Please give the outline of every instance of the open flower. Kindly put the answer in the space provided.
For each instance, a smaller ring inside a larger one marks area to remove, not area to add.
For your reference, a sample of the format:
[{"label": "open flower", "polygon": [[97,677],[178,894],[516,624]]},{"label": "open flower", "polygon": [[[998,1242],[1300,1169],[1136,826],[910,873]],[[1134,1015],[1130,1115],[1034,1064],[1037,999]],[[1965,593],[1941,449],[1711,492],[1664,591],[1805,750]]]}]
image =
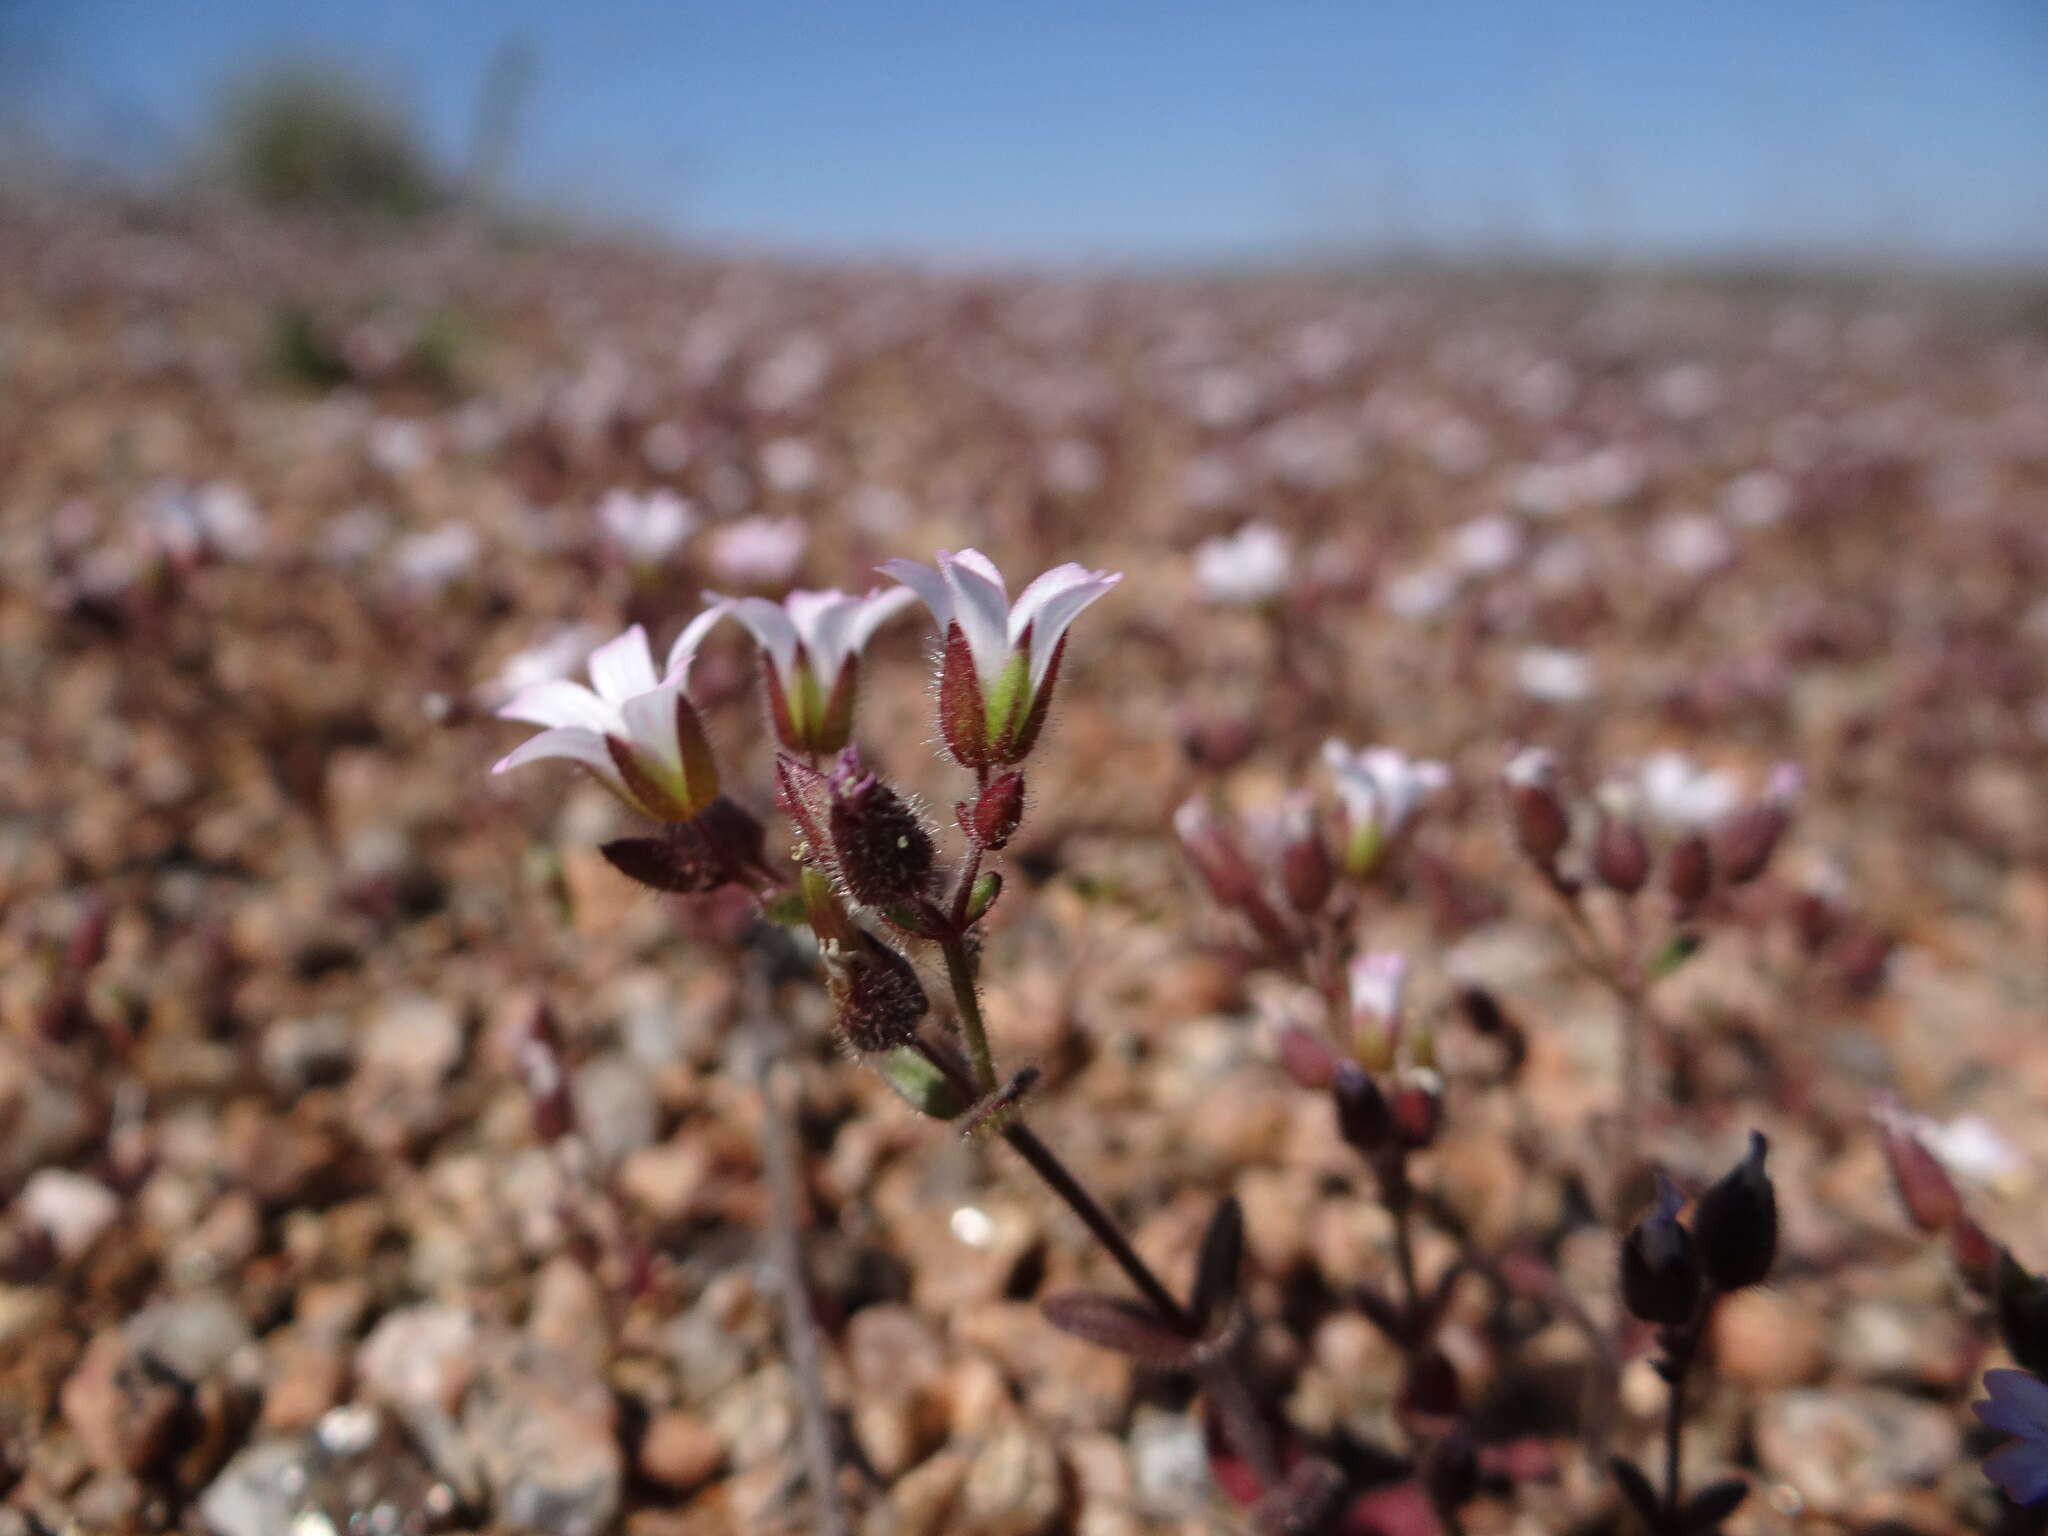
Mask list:
[{"label": "open flower", "polygon": [[1380,746],[1354,750],[1334,737],[1323,744],[1322,755],[1344,808],[1346,823],[1344,867],[1354,877],[1363,877],[1377,867],[1385,852],[1405,831],[1422,805],[1449,784],[1449,771],[1441,762],[1412,759],[1398,749]]},{"label": "open flower", "polygon": [[619,487],[607,492],[598,504],[597,519],[606,539],[631,564],[644,567],[659,564],[673,554],[696,528],[699,519],[690,503],[670,490],[656,490],[642,495]]},{"label": "open flower", "polygon": [[699,815],[718,795],[717,771],[699,719],[685,692],[688,664],[704,634],[722,614],[715,609],[691,622],[670,652],[667,682],[657,677],[646,632],[639,624],[594,650],[588,660],[591,687],[565,680],[537,682],[521,689],[498,712],[499,716],[547,727],[494,765],[494,774],[551,757],[581,763],[627,805],[660,822],[681,822]]},{"label": "open flower", "polygon": [[1984,1460],[1984,1474],[2018,1504],[2031,1506],[2048,1498],[2048,1384],[2021,1370],[2002,1368],[1985,1372],[1984,1384],[1990,1398],[1972,1405],[1977,1416],[1986,1426],[2016,1437],[1990,1453]]},{"label": "open flower", "polygon": [[1072,562],[1049,569],[1029,584],[1012,606],[1002,574],[984,554],[970,549],[956,554],[940,551],[936,570],[908,560],[891,560],[878,568],[902,582],[928,606],[945,637],[940,682],[940,725],[951,752],[963,766],[979,769],[1017,764],[1028,755],[1043,725],[1057,678],[1067,630],[1078,614],[1121,580],[1120,573],[1092,571]]},{"label": "open flower", "polygon": [[1197,588],[1208,601],[1226,605],[1256,607],[1277,598],[1286,590],[1292,570],[1292,549],[1285,534],[1269,523],[1248,523],[1231,536],[1207,540],[1195,550],[1194,569]]},{"label": "open flower", "polygon": [[782,747],[797,754],[832,754],[844,748],[850,739],[860,653],[881,625],[915,600],[912,591],[898,588],[855,597],[838,590],[791,592],[779,603],[756,597],[726,598],[707,591],[704,599],[714,605],[707,618],[729,613],[748,629],[762,650],[771,718]]}]

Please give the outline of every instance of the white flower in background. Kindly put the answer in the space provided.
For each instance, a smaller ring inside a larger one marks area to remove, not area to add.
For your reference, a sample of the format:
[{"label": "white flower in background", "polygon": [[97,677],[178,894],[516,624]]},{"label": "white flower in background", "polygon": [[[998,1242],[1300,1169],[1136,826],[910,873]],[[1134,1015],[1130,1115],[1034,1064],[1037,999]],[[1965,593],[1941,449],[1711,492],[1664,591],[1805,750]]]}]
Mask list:
[{"label": "white flower in background", "polygon": [[1343,863],[1348,873],[1361,877],[1371,872],[1389,846],[1405,832],[1420,807],[1450,784],[1449,770],[1442,762],[1413,759],[1396,748],[1382,746],[1354,749],[1334,737],[1323,744],[1322,756],[1344,810],[1345,844]]},{"label": "white flower in background", "polygon": [[1734,811],[1742,800],[1742,788],[1733,774],[1701,768],[1690,756],[1678,750],[1666,750],[1653,753],[1638,766],[1631,786],[1644,813],[1652,820],[1674,830],[1687,831],[1702,829]]},{"label": "white flower in background", "polygon": [[890,560],[878,568],[910,588],[927,605],[945,638],[940,677],[940,725],[952,753],[963,766],[979,769],[1021,762],[1034,745],[1050,702],[1067,631],[1078,614],[1121,581],[1121,573],[1090,570],[1072,562],[1051,568],[1032,581],[1011,605],[1003,577],[986,555],[971,549],[954,554],[940,550],[936,570],[905,559]]},{"label": "white flower in background", "polygon": [[1773,470],[1753,470],[1738,476],[1724,487],[1720,501],[1721,514],[1736,526],[1751,529],[1765,528],[1782,522],[1792,509],[1794,494],[1791,484],[1785,476]]},{"label": "white flower in background", "polygon": [[791,579],[803,559],[809,540],[809,530],[800,517],[776,518],[758,514],[718,527],[708,538],[708,563],[718,578],[738,584],[779,585]]},{"label": "white flower in background", "polygon": [[1190,458],[1182,465],[1179,477],[1181,502],[1189,510],[1195,512],[1220,511],[1241,500],[1244,494],[1243,476],[1231,460],[1219,454],[1205,453]]},{"label": "white flower in background", "polygon": [[729,614],[746,627],[762,650],[771,718],[782,745],[792,752],[823,755],[839,752],[850,740],[860,654],[882,624],[916,601],[916,594],[905,586],[856,597],[837,590],[791,592],[780,604],[756,597],[729,598],[706,592],[712,615]]},{"label": "white flower in background", "polygon": [[481,542],[475,530],[465,523],[447,522],[432,529],[406,535],[393,543],[391,554],[393,569],[401,583],[421,593],[437,592],[470,573],[481,554]]},{"label": "white flower in background", "polygon": [[1403,1032],[1402,1010],[1408,964],[1406,955],[1397,951],[1372,951],[1352,957],[1347,969],[1351,1053],[1361,1066],[1377,1074],[1394,1070]]},{"label": "white flower in background", "polygon": [[746,386],[748,401],[757,410],[769,415],[792,410],[806,403],[822,386],[833,362],[830,346],[813,331],[799,330],[784,337],[748,371]]},{"label": "white flower in background", "polygon": [[2016,1148],[1988,1119],[1978,1115],[1964,1115],[1945,1121],[1921,1117],[1905,1117],[1911,1131],[1951,1171],[1977,1183],[1991,1184],[2024,1171],[2025,1159]]},{"label": "white flower in background", "polygon": [[1657,563],[1680,575],[1691,578],[1702,577],[1726,565],[1735,555],[1734,539],[1717,519],[1703,512],[1673,514],[1656,524],[1649,537],[1650,553]]},{"label": "white flower in background", "polygon": [[1722,400],[1722,387],[1718,374],[1705,364],[1691,362],[1674,366],[1661,373],[1652,384],[1649,395],[1656,408],[1669,418],[1678,421],[1696,421],[1708,415]]},{"label": "white flower in background", "polygon": [[589,654],[590,687],[564,680],[537,682],[524,688],[497,711],[500,717],[539,725],[546,728],[495,764],[496,773],[555,757],[583,765],[628,806],[658,821],[685,821],[702,812],[719,794],[716,768],[698,716],[686,693],[688,665],[703,637],[722,614],[715,609],[691,621],[670,652],[667,681],[657,678],[646,631],[637,624]]},{"label": "white flower in background", "polygon": [[607,541],[637,567],[659,564],[673,554],[695,529],[699,520],[687,500],[666,489],[639,494],[620,488],[608,492],[598,503],[597,517]]},{"label": "white flower in background", "polygon": [[1396,576],[1386,587],[1385,601],[1389,609],[1402,619],[1416,620],[1427,618],[1443,610],[1457,594],[1459,583],[1454,573],[1440,566],[1421,566]]},{"label": "white flower in background", "polygon": [[1091,494],[1101,486],[1104,476],[1103,456],[1098,448],[1086,438],[1068,436],[1060,438],[1048,445],[1044,453],[1042,473],[1047,488],[1061,496],[1078,497]]},{"label": "white flower in background", "polygon": [[1288,588],[1293,560],[1288,536],[1269,523],[1248,523],[1232,535],[1206,541],[1197,548],[1194,559],[1196,585],[1208,601],[1237,606],[1257,606],[1279,597]]},{"label": "white flower in background", "polygon": [[681,471],[690,459],[693,449],[691,437],[684,427],[674,422],[664,421],[651,424],[642,435],[641,454],[648,467],[658,475],[672,476]]},{"label": "white flower in background", "polygon": [[1464,478],[1477,473],[1487,462],[1489,447],[1487,436],[1479,426],[1463,416],[1450,416],[1431,422],[1424,436],[1424,450],[1433,465],[1441,473],[1452,478]]},{"label": "white flower in background", "polygon": [[783,495],[798,495],[815,487],[822,475],[823,461],[816,447],[807,439],[796,436],[784,436],[770,440],[759,450],[758,465],[762,481],[772,490]]},{"label": "white flower in background", "polygon": [[160,488],[145,500],[140,514],[145,538],[163,557],[188,561],[208,554],[235,560],[249,560],[261,553],[264,543],[264,528],[254,500],[240,487],[226,482],[215,482],[195,490],[173,487]]},{"label": "white flower in background", "polygon": [[1597,679],[1590,661],[1580,652],[1554,647],[1528,647],[1518,653],[1513,664],[1515,685],[1524,695],[1545,703],[1564,704],[1583,702],[1594,694]]},{"label": "white flower in background", "polygon": [[372,463],[386,474],[398,477],[422,469],[432,458],[432,443],[426,427],[418,421],[386,417],[373,423],[369,430],[368,451]]},{"label": "white flower in background", "polygon": [[1470,574],[1492,574],[1506,569],[1518,559],[1525,544],[1521,525],[1506,515],[1495,513],[1470,519],[1454,530],[1451,539],[1452,557],[1458,567]]},{"label": "white flower in background", "polygon": [[329,516],[323,522],[316,537],[316,547],[322,560],[333,565],[354,565],[366,561],[390,539],[392,530],[389,517],[374,507],[359,506]]}]

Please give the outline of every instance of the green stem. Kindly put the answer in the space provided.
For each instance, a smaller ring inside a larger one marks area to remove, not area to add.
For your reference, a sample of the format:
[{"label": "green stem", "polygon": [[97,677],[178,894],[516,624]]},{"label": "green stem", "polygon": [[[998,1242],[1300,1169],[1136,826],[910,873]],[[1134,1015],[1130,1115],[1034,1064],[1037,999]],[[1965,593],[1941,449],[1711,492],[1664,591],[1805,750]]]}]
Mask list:
[{"label": "green stem", "polygon": [[939,940],[974,1075],[977,1093],[985,1098],[998,1090],[999,1080],[978,998],[972,963],[964,936],[952,935]]}]

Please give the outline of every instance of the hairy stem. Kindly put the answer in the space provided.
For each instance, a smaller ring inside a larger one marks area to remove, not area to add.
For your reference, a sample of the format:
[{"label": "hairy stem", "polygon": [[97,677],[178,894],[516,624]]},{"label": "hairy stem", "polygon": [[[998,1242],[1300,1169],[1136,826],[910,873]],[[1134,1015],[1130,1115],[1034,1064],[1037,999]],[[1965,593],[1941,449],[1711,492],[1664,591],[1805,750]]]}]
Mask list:
[{"label": "hairy stem", "polygon": [[980,1007],[972,960],[964,936],[953,934],[939,940],[963,1035],[966,1040],[974,1078],[976,1097],[984,1098],[997,1091],[999,1083],[995,1062]]}]

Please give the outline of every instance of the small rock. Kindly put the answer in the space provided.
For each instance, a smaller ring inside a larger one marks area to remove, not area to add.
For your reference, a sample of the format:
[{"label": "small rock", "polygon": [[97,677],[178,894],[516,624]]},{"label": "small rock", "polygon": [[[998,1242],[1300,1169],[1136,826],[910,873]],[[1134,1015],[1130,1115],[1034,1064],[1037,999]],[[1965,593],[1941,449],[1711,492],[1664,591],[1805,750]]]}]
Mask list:
[{"label": "small rock", "polygon": [[522,1339],[485,1364],[463,1407],[462,1433],[494,1496],[497,1518],[509,1527],[546,1536],[600,1536],[616,1516],[624,1478],[623,1458],[616,1439],[616,1407],[604,1382],[571,1357]]},{"label": "small rock", "polygon": [[611,1355],[611,1334],[603,1293],[586,1267],[565,1255],[547,1262],[537,1277],[526,1330],[534,1339],[573,1357],[594,1370],[602,1368]]},{"label": "small rock", "polygon": [[336,1343],[302,1331],[285,1331],[282,1337],[272,1336],[270,1382],[264,1394],[261,1422],[263,1429],[274,1432],[298,1432],[309,1428],[340,1401],[348,1383],[349,1367],[346,1355]]},{"label": "small rock", "polygon": [[654,1077],[646,1066],[617,1053],[596,1057],[576,1071],[570,1085],[576,1128],[600,1161],[608,1166],[654,1142],[659,1130],[659,1108]]},{"label": "small rock", "polygon": [[1879,1388],[1844,1392],[1801,1390],[1783,1392],[1764,1400],[1754,1426],[1757,1455],[1766,1472],[1796,1489],[1813,1512],[1824,1515],[1840,1514],[1874,1494],[1933,1481],[1953,1465],[1961,1453],[1961,1437],[1955,1416],[1943,1406]]},{"label": "small rock", "polygon": [[711,1168],[710,1148],[701,1138],[673,1139],[655,1146],[642,1147],[623,1158],[615,1181],[621,1193],[660,1221],[677,1221],[689,1215],[706,1188]]},{"label": "small rock", "polygon": [[32,1175],[22,1190],[18,1204],[21,1216],[48,1235],[60,1258],[68,1262],[81,1257],[118,1218],[121,1202],[111,1190],[88,1176],[60,1168],[42,1168]]},{"label": "small rock", "polygon": [[865,1528],[874,1536],[944,1536],[959,1529],[954,1516],[970,1466],[964,1454],[948,1451],[935,1455],[899,1479],[891,1489],[886,1507],[877,1509]]},{"label": "small rock", "polygon": [[62,1388],[59,1408],[95,1466],[111,1471],[142,1471],[158,1461],[170,1447],[172,1433],[184,1403],[184,1394],[175,1382],[134,1356],[119,1329],[108,1329],[95,1336]]},{"label": "small rock", "polygon": [[1826,1329],[1821,1313],[1801,1295],[1786,1291],[1751,1288],[1724,1298],[1713,1317],[1714,1355],[1718,1375],[1761,1391],[1773,1391],[1809,1382],[1819,1376],[1826,1363]]},{"label": "small rock", "polygon": [[709,1424],[689,1413],[672,1409],[654,1416],[648,1425],[639,1450],[638,1464],[642,1475],[669,1488],[684,1492],[708,1480],[717,1470],[726,1455],[723,1442]]},{"label": "small rock", "polygon": [[275,1536],[291,1530],[309,1482],[308,1460],[303,1444],[294,1440],[267,1440],[253,1445],[233,1458],[206,1489],[198,1505],[201,1517],[215,1536]]},{"label": "small rock", "polygon": [[962,1493],[959,1530],[978,1536],[1035,1536],[1052,1528],[1064,1504],[1064,1489],[1057,1456],[1049,1441],[1020,1425],[999,1431],[973,1456]]},{"label": "small rock", "polygon": [[354,1035],[345,1018],[333,1013],[275,1021],[264,1032],[260,1051],[265,1075],[281,1093],[294,1096],[314,1087],[337,1083],[348,1075],[354,1052]]},{"label": "small rock", "polygon": [[1169,1515],[1185,1515],[1201,1510],[1210,1494],[1209,1458],[1199,1423],[1190,1416],[1145,1407],[1137,1413],[1128,1436],[1137,1501],[1148,1511]]},{"label": "small rock", "polygon": [[728,1447],[733,1467],[743,1469],[786,1455],[794,1440],[798,1416],[794,1388],[786,1367],[779,1364],[764,1367],[720,1394],[706,1409],[706,1417]]},{"label": "small rock", "polygon": [[438,1087],[460,1062],[464,1047],[464,1027],[458,1011],[448,1002],[417,992],[393,999],[371,1019],[363,1035],[361,1051],[363,1069],[373,1074],[384,1075],[409,1088],[427,1091]]},{"label": "small rock", "polygon": [[187,1382],[196,1383],[221,1373],[246,1349],[252,1352],[241,1361],[252,1384],[258,1376],[258,1363],[253,1355],[254,1334],[239,1310],[222,1293],[209,1291],[154,1303],[131,1317],[123,1329],[131,1353],[158,1361]]},{"label": "small rock", "polygon": [[356,1369],[364,1390],[370,1397],[398,1408],[429,1407],[452,1412],[472,1377],[478,1343],[476,1322],[468,1311],[447,1305],[426,1304],[395,1312],[382,1319],[357,1352]]}]

